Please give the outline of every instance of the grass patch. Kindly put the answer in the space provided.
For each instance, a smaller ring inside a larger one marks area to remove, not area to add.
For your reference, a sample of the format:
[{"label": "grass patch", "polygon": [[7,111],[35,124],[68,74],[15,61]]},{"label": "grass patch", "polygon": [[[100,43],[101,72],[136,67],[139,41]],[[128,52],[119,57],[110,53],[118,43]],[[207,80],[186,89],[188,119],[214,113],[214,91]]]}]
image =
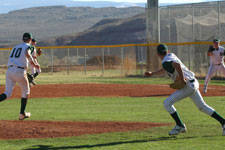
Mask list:
[{"label": "grass patch", "polygon": [[[167,135],[168,131],[174,126],[160,127],[154,128],[141,131],[137,131],[121,133],[111,133],[88,135],[77,137],[38,139],[12,140],[0,140],[0,150],[71,150],[75,149],[110,150],[144,150],[149,149],[160,150],[164,149],[169,150],[179,149],[184,150],[195,149],[204,150],[208,149],[221,150],[225,148],[224,137],[221,136],[221,126],[212,118],[199,111],[194,105],[192,101],[188,98],[179,102],[175,106],[188,129],[188,132],[180,135],[175,138],[172,138]],[[33,99],[29,99],[27,110],[32,112],[32,116],[29,120],[55,120],[88,121],[127,121],[150,122],[173,122],[169,114],[164,110],[162,102],[166,98],[152,97],[144,97],[140,98],[122,97],[118,98],[114,97],[109,98],[89,97],[81,97],[69,98]],[[0,107],[1,113],[0,120],[16,120],[19,112],[20,102],[21,101],[12,99],[1,103]],[[221,115],[225,116],[225,97],[206,97],[205,99],[207,103],[218,111]]]}]

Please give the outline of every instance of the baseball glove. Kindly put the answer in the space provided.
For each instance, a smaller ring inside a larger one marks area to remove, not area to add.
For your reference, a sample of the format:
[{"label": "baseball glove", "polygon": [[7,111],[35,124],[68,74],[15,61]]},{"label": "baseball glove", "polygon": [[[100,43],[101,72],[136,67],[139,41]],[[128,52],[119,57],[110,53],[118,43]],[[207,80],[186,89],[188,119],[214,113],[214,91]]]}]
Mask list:
[{"label": "baseball glove", "polygon": [[39,57],[42,53],[42,49],[38,48],[37,50],[37,54]]},{"label": "baseball glove", "polygon": [[32,82],[34,78],[33,77],[31,74],[27,73],[27,78],[30,84]]},{"label": "baseball glove", "polygon": [[175,89],[180,89],[185,88],[183,87],[187,84],[180,81],[182,80],[175,80],[174,83],[170,84],[170,88]]},{"label": "baseball glove", "polygon": [[210,46],[209,47],[208,52],[211,52],[215,50],[215,49],[212,45]]}]

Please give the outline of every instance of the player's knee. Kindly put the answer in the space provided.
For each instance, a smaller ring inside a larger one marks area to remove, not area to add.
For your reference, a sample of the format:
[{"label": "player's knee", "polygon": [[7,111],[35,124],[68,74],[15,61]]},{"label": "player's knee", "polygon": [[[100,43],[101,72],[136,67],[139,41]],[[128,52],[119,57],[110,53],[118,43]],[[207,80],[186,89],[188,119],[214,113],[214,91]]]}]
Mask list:
[{"label": "player's knee", "polygon": [[173,106],[168,102],[170,101],[166,100],[165,100],[163,103],[165,109],[167,110]]},{"label": "player's knee", "polygon": [[30,94],[27,94],[26,96],[27,100],[30,96]]},{"label": "player's knee", "polygon": [[10,98],[12,94],[12,91],[6,91],[4,92],[7,98]]},{"label": "player's knee", "polygon": [[24,98],[29,98],[30,97],[30,93],[23,93],[22,96]]}]

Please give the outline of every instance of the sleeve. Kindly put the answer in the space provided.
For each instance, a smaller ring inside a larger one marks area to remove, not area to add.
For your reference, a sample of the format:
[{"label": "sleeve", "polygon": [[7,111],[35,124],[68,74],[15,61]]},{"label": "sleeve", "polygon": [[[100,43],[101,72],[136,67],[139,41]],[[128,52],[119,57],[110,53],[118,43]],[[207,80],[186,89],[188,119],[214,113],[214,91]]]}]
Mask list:
[{"label": "sleeve", "polygon": [[26,50],[28,54],[31,54],[31,50],[32,52],[31,48],[32,50],[31,46],[28,46]]},{"label": "sleeve", "polygon": [[172,64],[174,62],[172,61],[168,62],[163,62],[162,66],[163,68],[163,69],[172,74],[173,72],[174,74],[175,69]]},{"label": "sleeve", "polygon": [[225,48],[223,47],[224,52],[223,54],[225,57]]}]

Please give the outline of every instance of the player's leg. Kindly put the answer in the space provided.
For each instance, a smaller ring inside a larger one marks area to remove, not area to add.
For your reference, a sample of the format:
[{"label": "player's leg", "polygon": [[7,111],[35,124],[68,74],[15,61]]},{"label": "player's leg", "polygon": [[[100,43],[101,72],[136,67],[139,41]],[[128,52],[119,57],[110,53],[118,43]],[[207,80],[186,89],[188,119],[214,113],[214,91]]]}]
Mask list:
[{"label": "player's leg", "polygon": [[26,118],[29,118],[31,114],[29,113],[31,112],[25,112],[26,107],[28,99],[30,93],[30,89],[29,84],[26,73],[24,73],[24,75],[23,73],[17,81],[21,90],[22,94],[21,99],[21,106],[20,111],[19,120],[22,120]]},{"label": "player's leg", "polygon": [[225,67],[223,63],[222,65],[218,66],[219,73],[220,72],[221,72],[225,78]]},{"label": "player's leg", "polygon": [[216,66],[212,65],[210,65],[208,72],[205,78],[205,81],[203,91],[205,94],[207,91],[208,85],[211,79],[211,78],[213,75],[217,70]]},{"label": "player's leg", "polygon": [[201,111],[207,114],[217,120],[222,126],[223,131],[223,135],[225,135],[225,119],[221,116],[211,107],[207,105],[203,99],[199,90],[198,90],[190,96],[193,101],[200,111]]},{"label": "player's leg", "polygon": [[5,92],[0,95],[0,102],[4,101],[5,100],[11,96],[12,94],[13,89],[15,84],[15,82],[12,77],[11,75],[12,73],[12,67],[11,69],[7,71],[6,76],[5,88]]},{"label": "player's leg", "polygon": [[175,107],[174,106],[175,103],[187,97],[194,92],[193,91],[192,89],[191,89],[187,86],[183,87],[185,88],[176,91],[171,95],[164,101],[164,106],[165,108],[169,113],[176,123],[176,125],[169,133],[169,135],[176,135],[178,134],[186,131],[186,129],[185,125],[180,118],[178,113],[177,112]]}]

